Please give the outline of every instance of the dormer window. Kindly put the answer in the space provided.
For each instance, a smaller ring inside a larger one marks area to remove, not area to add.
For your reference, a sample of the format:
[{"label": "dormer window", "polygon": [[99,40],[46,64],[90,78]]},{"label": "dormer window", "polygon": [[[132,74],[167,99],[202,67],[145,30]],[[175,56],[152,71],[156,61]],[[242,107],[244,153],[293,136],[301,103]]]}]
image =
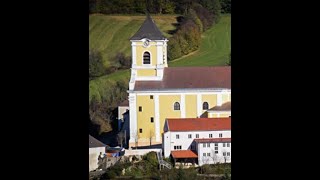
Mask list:
[{"label": "dormer window", "polygon": [[150,59],[150,53],[148,52],[144,52],[143,57],[143,64],[150,64],[151,60]]}]

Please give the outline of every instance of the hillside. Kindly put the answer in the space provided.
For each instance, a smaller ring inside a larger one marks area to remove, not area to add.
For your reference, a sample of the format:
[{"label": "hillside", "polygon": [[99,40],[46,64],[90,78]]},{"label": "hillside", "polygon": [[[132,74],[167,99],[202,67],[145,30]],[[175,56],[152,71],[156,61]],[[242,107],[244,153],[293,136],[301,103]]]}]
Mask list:
[{"label": "hillside", "polygon": [[[129,40],[134,34],[138,30],[145,19],[145,16],[113,16],[97,14],[89,15],[89,48],[94,48],[101,51],[103,59],[104,65],[108,66],[109,62],[108,60],[116,55],[116,53],[121,52],[125,53],[127,56],[131,55],[131,45]],[[166,37],[170,37],[169,31],[175,29],[175,26],[173,24],[177,23],[176,19],[177,15],[164,15],[158,16],[152,15],[152,17],[159,28],[163,33]]]},{"label": "hillside", "polygon": [[[129,56],[131,52],[131,47],[129,39],[139,28],[145,18],[144,16],[116,16],[94,15],[90,15],[90,47],[94,47],[103,50],[104,57],[106,61],[106,65],[108,64],[107,60],[108,54],[114,55],[117,51],[123,51]],[[178,66],[206,66],[225,65],[229,56],[231,48],[231,15],[223,15],[219,23],[212,28],[206,31],[203,35],[202,41],[199,50],[184,57],[177,59],[172,62],[169,62],[169,67]],[[108,92],[109,86],[112,86],[112,82],[119,81],[123,81],[128,82],[130,77],[130,69],[118,71],[112,74],[103,76],[89,82],[89,101],[94,96],[98,98],[101,97]],[[175,26],[171,24],[176,22],[175,16],[152,16],[157,24],[164,34],[168,37],[168,30],[173,30]]]},{"label": "hillside", "polygon": [[231,15],[223,15],[221,19],[218,24],[217,24],[212,28],[206,31],[202,36],[202,41],[199,49],[195,52],[175,60],[169,63],[169,66],[210,66],[225,65],[228,60],[231,50]]}]

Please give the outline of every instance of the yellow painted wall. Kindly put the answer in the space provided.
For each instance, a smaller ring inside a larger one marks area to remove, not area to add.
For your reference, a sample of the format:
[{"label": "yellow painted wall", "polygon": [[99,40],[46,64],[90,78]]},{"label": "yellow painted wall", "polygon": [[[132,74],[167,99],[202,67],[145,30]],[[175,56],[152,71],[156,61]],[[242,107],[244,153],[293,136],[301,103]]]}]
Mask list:
[{"label": "yellow painted wall", "polygon": [[[208,102],[209,106],[209,109],[217,105],[217,95],[215,94],[211,94],[213,95],[202,95],[202,99],[201,108],[202,109],[203,102]],[[202,110],[202,113],[206,112],[206,110]]]},{"label": "yellow painted wall", "polygon": [[229,100],[228,94],[222,94],[222,104],[228,102]]},{"label": "yellow painted wall", "polygon": [[[154,99],[150,99],[150,96],[148,95],[138,95],[137,98],[137,129],[139,136],[139,138],[149,138],[150,136],[150,132],[152,135],[152,137],[155,137],[155,120],[154,113],[155,115],[154,108]],[[139,112],[139,106],[142,106],[142,112]],[[154,117],[154,121],[152,124],[150,118],[153,117]],[[139,129],[142,128],[142,133],[139,133]]]},{"label": "yellow painted wall", "polygon": [[231,113],[222,113],[221,112],[220,117],[227,117],[231,116]]},{"label": "yellow painted wall", "polygon": [[[143,54],[145,51],[149,51],[151,55],[151,65],[154,66],[157,64],[157,47],[155,42],[150,42],[151,45],[150,46],[146,48],[141,45],[137,45],[136,48],[136,57],[137,55],[136,60],[137,66],[142,66],[143,64]],[[137,43],[140,44],[142,43]]]},{"label": "yellow painted wall", "polygon": [[217,117],[217,114],[215,113],[208,113],[208,118],[213,118]]},{"label": "yellow painted wall", "polygon": [[186,118],[193,118],[197,117],[197,95],[186,95],[185,98],[186,114]]},{"label": "yellow painted wall", "polygon": [[[180,95],[159,95],[159,108],[160,118],[160,133],[163,133],[163,129],[165,120],[167,118],[180,118],[181,116],[181,106]],[[175,102],[179,102],[180,104],[180,110],[174,110],[174,104]]]},{"label": "yellow painted wall", "polygon": [[137,76],[156,76],[156,70],[154,69],[141,69],[137,70]]}]

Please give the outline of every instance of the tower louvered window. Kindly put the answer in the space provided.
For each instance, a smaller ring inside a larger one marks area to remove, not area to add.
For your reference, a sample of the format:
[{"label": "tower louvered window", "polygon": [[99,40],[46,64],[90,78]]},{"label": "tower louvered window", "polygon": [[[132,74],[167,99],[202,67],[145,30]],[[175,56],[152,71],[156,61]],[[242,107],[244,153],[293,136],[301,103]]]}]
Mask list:
[{"label": "tower louvered window", "polygon": [[143,64],[150,64],[151,60],[150,62],[150,53],[148,52],[144,52],[143,57]]}]

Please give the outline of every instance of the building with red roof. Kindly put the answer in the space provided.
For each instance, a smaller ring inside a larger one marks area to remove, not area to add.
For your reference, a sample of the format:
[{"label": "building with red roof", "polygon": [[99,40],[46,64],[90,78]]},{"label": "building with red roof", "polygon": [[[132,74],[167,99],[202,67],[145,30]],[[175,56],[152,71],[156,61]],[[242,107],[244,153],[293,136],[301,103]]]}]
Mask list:
[{"label": "building with red roof", "polygon": [[163,147],[164,157],[172,157],[175,161],[186,161],[196,163],[200,165],[207,164],[213,164],[219,162],[221,163],[226,162],[231,162],[231,117],[223,117],[219,118],[168,118],[165,123],[162,147]]}]

